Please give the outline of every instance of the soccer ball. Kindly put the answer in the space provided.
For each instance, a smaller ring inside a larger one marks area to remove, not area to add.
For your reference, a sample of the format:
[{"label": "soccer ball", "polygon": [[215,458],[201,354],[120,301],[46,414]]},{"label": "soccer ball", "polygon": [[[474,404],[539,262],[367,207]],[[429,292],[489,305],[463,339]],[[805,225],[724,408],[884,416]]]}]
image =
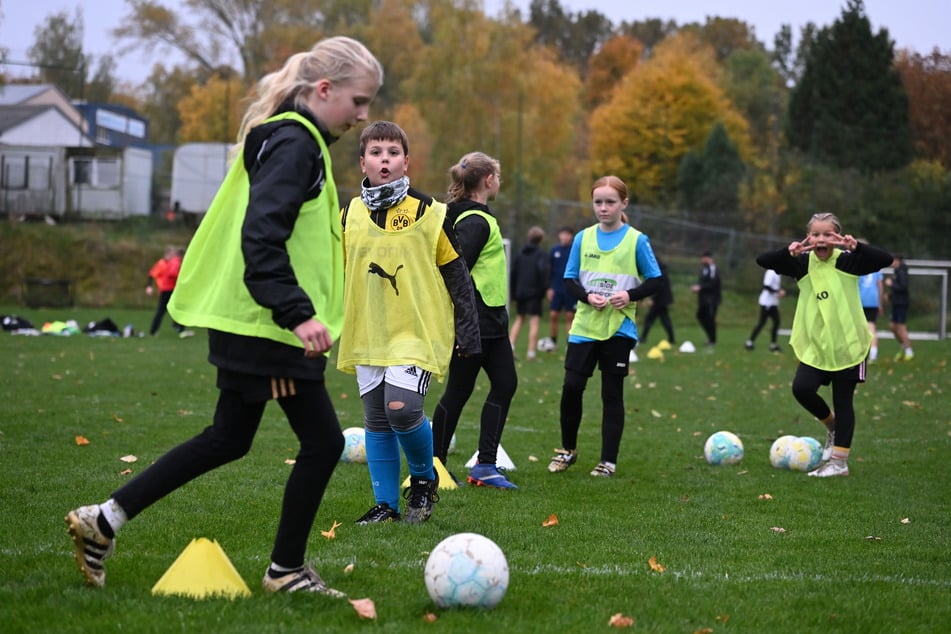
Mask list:
[{"label": "soccer ball", "polygon": [[713,434],[706,440],[704,448],[704,454],[708,463],[712,465],[723,465],[734,464],[740,462],[744,455],[744,449],[743,444],[739,437],[728,431],[718,431]]},{"label": "soccer ball", "polygon": [[349,427],[343,431],[345,443],[339,461],[346,463],[367,463],[365,437],[365,430],[360,427]]},{"label": "soccer ball", "polygon": [[509,569],[504,553],[492,540],[475,533],[458,533],[445,538],[432,550],[427,560],[424,571],[425,585],[432,600],[441,608],[458,607],[494,608],[504,597],[509,581]]},{"label": "soccer ball", "polygon": [[537,344],[537,350],[540,352],[554,352],[557,348],[557,344],[551,337],[546,337],[539,340]]},{"label": "soccer ball", "polygon": [[771,464],[774,468],[781,469],[789,468],[789,450],[792,443],[797,440],[797,437],[792,435],[783,435],[778,438],[772,443],[769,454],[769,459]]},{"label": "soccer ball", "polygon": [[790,469],[798,471],[810,471],[816,468],[821,461],[823,448],[819,441],[810,437],[799,437],[790,444],[788,451],[788,465]]}]

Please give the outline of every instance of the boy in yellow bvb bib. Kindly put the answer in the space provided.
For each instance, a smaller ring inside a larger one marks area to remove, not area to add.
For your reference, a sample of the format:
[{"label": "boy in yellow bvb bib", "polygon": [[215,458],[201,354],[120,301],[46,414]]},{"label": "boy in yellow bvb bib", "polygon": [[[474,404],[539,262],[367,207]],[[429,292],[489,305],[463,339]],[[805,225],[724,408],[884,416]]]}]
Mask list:
[{"label": "boy in yellow bvb bib", "polygon": [[[355,373],[364,407],[367,460],[376,504],[356,522],[362,524],[400,520],[416,524],[430,518],[439,480],[433,469],[433,432],[422,407],[432,374],[441,377],[446,373],[455,342],[461,355],[481,352],[476,304],[469,273],[455,243],[451,226],[446,220],[446,205],[410,187],[406,172],[409,164],[407,135],[397,124],[378,120],[364,129],[360,142],[360,165],[365,176],[360,197],[355,197],[341,213],[345,259],[345,318],[338,355],[338,369]],[[407,500],[404,517],[399,512],[400,447],[407,458],[411,485],[402,493]]]}]

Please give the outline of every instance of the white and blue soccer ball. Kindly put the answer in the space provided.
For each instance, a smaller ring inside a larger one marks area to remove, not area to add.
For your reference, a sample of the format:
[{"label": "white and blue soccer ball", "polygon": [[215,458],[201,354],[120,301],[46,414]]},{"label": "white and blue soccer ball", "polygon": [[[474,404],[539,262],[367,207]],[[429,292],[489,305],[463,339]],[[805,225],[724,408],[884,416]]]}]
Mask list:
[{"label": "white and blue soccer ball", "polygon": [[770,464],[775,468],[780,469],[785,469],[789,468],[789,452],[791,444],[799,438],[793,435],[783,435],[776,439],[772,444],[770,448],[769,457]]},{"label": "white and blue soccer ball", "polygon": [[557,350],[557,345],[556,341],[549,337],[546,337],[539,340],[537,344],[537,350],[540,352],[553,352]]},{"label": "white and blue soccer ball", "polygon": [[498,605],[504,597],[509,583],[509,570],[506,558],[500,547],[488,538],[476,533],[458,533],[445,538],[432,550],[427,560],[424,571],[425,585],[432,600],[441,608],[468,607],[491,609]]},{"label": "white and blue soccer ball", "polygon": [[346,463],[367,463],[366,453],[365,432],[364,428],[360,427],[350,427],[343,430],[344,440],[344,446],[339,461]]},{"label": "white and blue soccer ball", "polygon": [[798,471],[810,471],[818,467],[821,461],[823,448],[819,441],[811,437],[799,437],[790,444],[788,452],[788,467],[793,470]]},{"label": "white and blue soccer ball", "polygon": [[729,465],[738,463],[743,459],[744,453],[744,449],[743,444],[739,437],[733,433],[728,431],[718,431],[713,434],[706,440],[704,448],[704,455],[708,463],[712,465]]}]

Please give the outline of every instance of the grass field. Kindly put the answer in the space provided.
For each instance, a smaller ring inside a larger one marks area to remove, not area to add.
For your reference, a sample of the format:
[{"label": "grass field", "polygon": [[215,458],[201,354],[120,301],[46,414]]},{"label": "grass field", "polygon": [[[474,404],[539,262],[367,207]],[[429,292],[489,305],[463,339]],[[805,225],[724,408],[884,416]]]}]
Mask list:
[{"label": "grass field", "polygon": [[[355,598],[371,597],[379,614],[375,622],[361,621],[347,602],[316,596],[265,596],[260,589],[295,440],[276,405],[269,406],[254,448],[246,458],[200,478],[147,510],[120,533],[104,589],[87,589],[75,567],[62,516],[75,506],[102,501],[127,478],[124,468],[140,471],[167,449],[201,430],[210,421],[216,392],[203,334],[179,341],[167,324],[158,337],[138,339],[0,336],[0,476],[3,480],[0,533],[6,571],[0,584],[0,608],[4,632],[607,632],[609,618],[618,612],[633,618],[632,632],[945,632],[951,622],[951,389],[948,342],[917,342],[914,362],[892,363],[895,341],[882,341],[882,359],[856,394],[857,424],[849,478],[819,479],[770,467],[767,450],[779,434],[821,436],[821,427],[794,402],[788,387],[795,367],[792,353],[768,354],[762,334],[756,351],[743,350],[748,327],[724,327],[715,354],[674,354],[633,364],[626,393],[627,421],[616,477],[609,481],[587,475],[599,459],[600,433],[597,377],[589,386],[577,466],[562,474],[548,474],[545,465],[559,441],[558,408],[562,370],[558,353],[519,365],[520,383],[502,443],[518,467],[511,477],[522,489],[509,492],[470,488],[444,492],[431,520],[423,525],[354,526],[373,501],[365,465],[339,465],[317,518],[308,554],[327,581]],[[491,537],[506,552],[511,572],[509,592],[495,611],[438,610],[429,599],[422,578],[427,552],[444,537],[467,530]],[[193,538],[217,539],[251,590],[252,597],[238,600],[152,597],[150,589]],[[722,428],[740,435],[747,453],[740,465],[712,468],[702,458],[705,437]],[[327,379],[343,427],[361,425],[362,412],[352,377],[331,370]],[[462,417],[450,466],[458,475],[475,449],[483,385]],[[32,321],[70,315],[82,323],[103,317],[102,311],[18,311]],[[117,323],[147,324],[149,311],[117,311],[110,315]],[[701,341],[699,328],[684,321],[678,337]],[[435,404],[443,389],[434,381],[428,403]],[[339,521],[333,541],[319,535]],[[139,459],[131,465],[119,460],[130,453]],[[554,513],[558,526],[541,526]],[[666,570],[652,571],[652,556]]]}]

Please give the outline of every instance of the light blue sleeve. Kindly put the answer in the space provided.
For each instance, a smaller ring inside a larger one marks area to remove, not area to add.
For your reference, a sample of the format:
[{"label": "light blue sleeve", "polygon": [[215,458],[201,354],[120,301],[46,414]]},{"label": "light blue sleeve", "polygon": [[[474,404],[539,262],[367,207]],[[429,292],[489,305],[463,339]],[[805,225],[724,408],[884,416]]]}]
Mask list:
[{"label": "light blue sleeve", "polygon": [[580,263],[581,241],[583,231],[580,231],[574,236],[566,264],[565,271],[563,277],[566,279],[578,279],[580,276]]},{"label": "light blue sleeve", "polygon": [[660,268],[647,235],[642,233],[638,238],[635,257],[639,276],[643,279],[648,279],[662,276]]}]

